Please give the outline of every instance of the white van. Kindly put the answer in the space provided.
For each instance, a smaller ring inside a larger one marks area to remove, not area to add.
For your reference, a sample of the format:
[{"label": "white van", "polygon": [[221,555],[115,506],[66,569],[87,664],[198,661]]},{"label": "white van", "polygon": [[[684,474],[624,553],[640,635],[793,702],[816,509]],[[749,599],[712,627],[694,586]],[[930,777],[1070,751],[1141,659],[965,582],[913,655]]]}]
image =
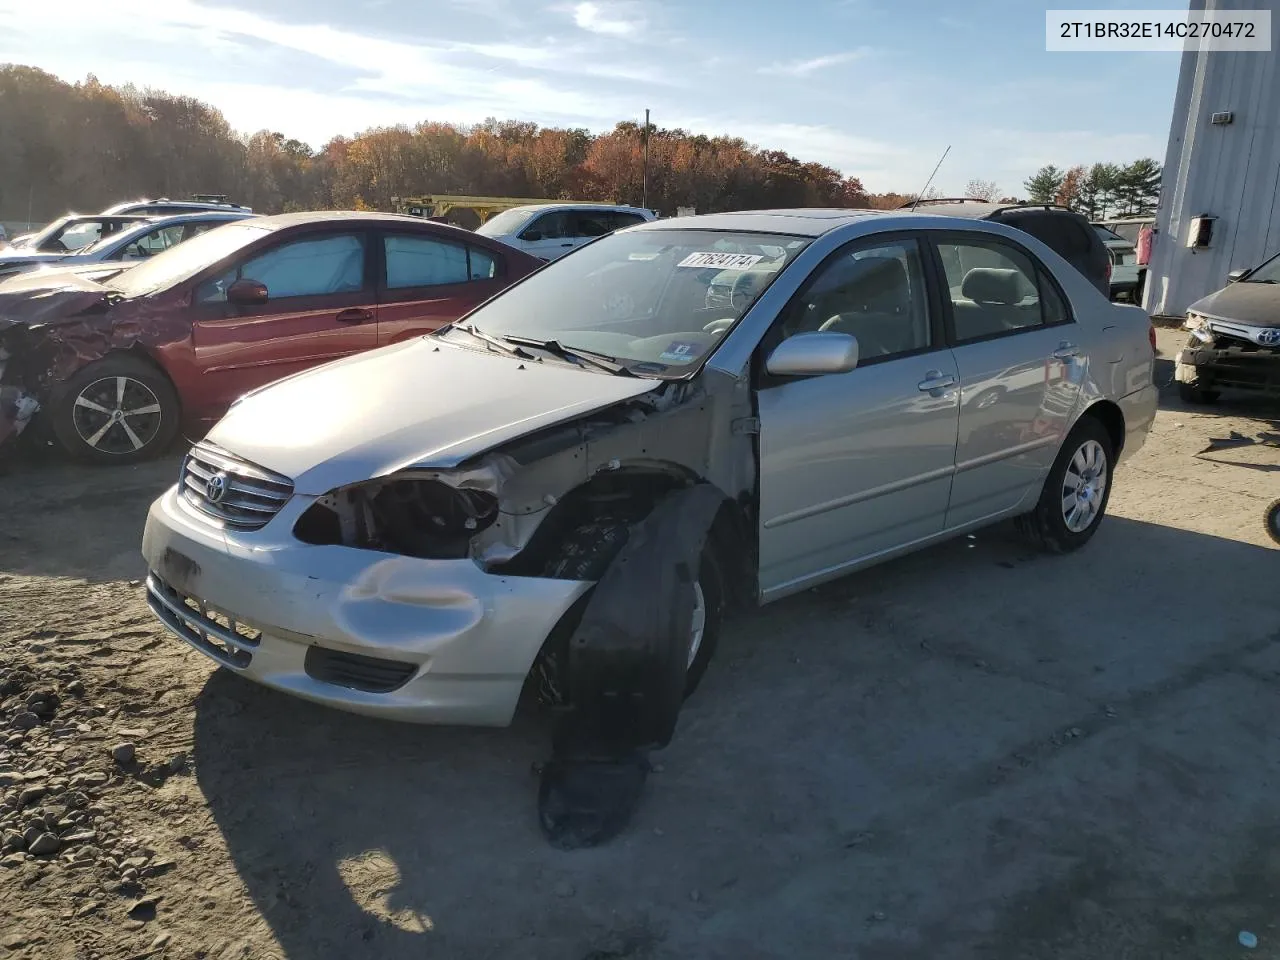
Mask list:
[{"label": "white van", "polygon": [[518,248],[543,260],[553,260],[596,237],[627,227],[657,219],[652,210],[624,205],[598,204],[564,204],[548,203],[515,207],[498,214],[479,227],[476,232]]}]

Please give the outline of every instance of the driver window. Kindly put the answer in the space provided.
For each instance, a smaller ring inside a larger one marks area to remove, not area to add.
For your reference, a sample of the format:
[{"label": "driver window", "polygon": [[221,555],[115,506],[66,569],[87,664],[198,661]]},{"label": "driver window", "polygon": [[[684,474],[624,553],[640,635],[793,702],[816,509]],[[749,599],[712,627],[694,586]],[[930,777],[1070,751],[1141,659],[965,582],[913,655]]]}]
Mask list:
[{"label": "driver window", "polygon": [[182,240],[183,226],[170,226],[149,232],[126,246],[122,251],[113,258],[127,260],[144,259],[162,252]]},{"label": "driver window", "polygon": [[526,234],[533,233],[539,233],[542,239],[559,239],[568,238],[572,233],[571,213],[566,211],[560,211],[545,214],[539,217],[530,224],[522,234],[522,239],[527,239]]},{"label": "driver window", "polygon": [[225,301],[227,288],[238,279],[254,279],[266,285],[271,300],[288,297],[325,295],[359,291],[364,288],[364,240],[362,235],[347,234],[285,243],[201,284],[196,293],[196,302],[204,303]]},{"label": "driver window", "polygon": [[575,238],[595,238],[610,232],[606,213],[587,212],[583,211],[577,214],[575,218],[576,224],[573,233]]},{"label": "driver window", "polygon": [[848,333],[858,337],[860,365],[925,350],[932,346],[932,334],[919,247],[916,239],[900,239],[887,242],[857,241],[823,262],[781,314],[765,343],[768,351],[787,337],[804,332],[831,331]]}]

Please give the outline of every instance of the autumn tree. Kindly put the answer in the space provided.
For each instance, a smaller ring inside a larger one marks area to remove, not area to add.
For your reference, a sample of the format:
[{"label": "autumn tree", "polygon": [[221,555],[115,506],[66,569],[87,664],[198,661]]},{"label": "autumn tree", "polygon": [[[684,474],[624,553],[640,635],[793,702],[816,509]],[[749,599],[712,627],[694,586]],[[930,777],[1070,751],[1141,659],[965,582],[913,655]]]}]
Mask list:
[{"label": "autumn tree", "polygon": [[1074,209],[1078,206],[1082,184],[1085,178],[1085,170],[1083,166],[1077,165],[1068,169],[1063,176],[1062,181],[1054,197],[1054,203]]}]

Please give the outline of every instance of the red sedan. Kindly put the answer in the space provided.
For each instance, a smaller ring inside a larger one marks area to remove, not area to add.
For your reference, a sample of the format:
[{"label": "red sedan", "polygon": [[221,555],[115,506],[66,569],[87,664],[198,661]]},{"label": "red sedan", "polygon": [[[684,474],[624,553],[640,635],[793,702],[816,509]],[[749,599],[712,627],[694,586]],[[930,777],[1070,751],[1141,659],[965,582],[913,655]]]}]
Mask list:
[{"label": "red sedan", "polygon": [[0,441],[23,428],[36,410],[68,453],[97,462],[127,464],[163,451],[180,427],[200,436],[244,393],[315,365],[429,332],[454,320],[541,265],[535,258],[501,243],[449,225],[391,214],[327,212],[256,218],[219,227],[114,276],[84,270],[27,275],[0,285],[0,355],[9,358],[0,367]]}]

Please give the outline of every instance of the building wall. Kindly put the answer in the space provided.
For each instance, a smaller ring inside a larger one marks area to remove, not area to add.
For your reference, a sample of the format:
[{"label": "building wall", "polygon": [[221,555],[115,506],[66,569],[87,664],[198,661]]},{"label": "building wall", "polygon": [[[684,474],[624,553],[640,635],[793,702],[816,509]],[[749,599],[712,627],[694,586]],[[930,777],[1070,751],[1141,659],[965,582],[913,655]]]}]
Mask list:
[{"label": "building wall", "polygon": [[[1275,35],[1280,23],[1280,0],[1211,0],[1193,3],[1193,7],[1213,9],[1268,9],[1272,10],[1273,52],[1189,52],[1183,54],[1164,168],[1156,238],[1145,289],[1144,305],[1151,314],[1181,315],[1191,303],[1223,286],[1230,270],[1254,266],[1280,250],[1280,68],[1280,46]],[[1217,216],[1209,248],[1193,250],[1185,247],[1192,218],[1202,215]],[[1231,110],[1235,117],[1230,125],[1211,125],[1211,113]]]}]

